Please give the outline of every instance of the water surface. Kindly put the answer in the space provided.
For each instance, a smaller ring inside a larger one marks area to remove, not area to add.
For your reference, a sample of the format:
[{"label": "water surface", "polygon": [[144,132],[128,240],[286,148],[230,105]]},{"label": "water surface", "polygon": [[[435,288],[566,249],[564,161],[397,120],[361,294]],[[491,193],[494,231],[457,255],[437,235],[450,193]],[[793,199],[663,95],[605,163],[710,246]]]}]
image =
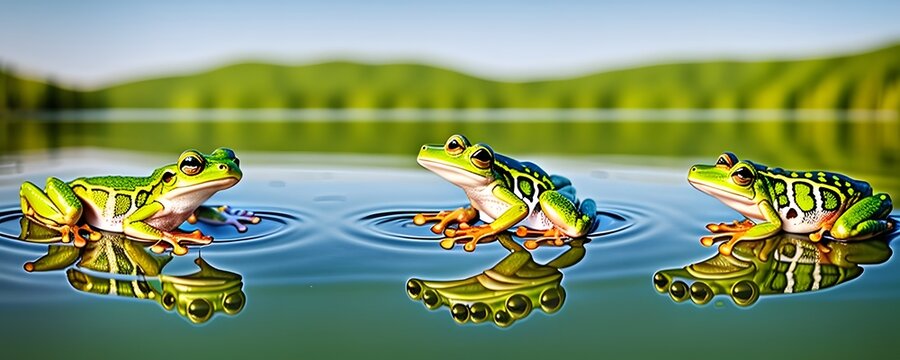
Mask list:
[{"label": "water surface", "polygon": [[[750,307],[739,307],[726,297],[717,297],[708,304],[678,303],[653,288],[652,275],[660,269],[678,268],[713,256],[717,250],[699,245],[705,223],[735,220],[738,215],[714,199],[694,190],[684,181],[690,160],[673,160],[674,166],[646,166],[639,156],[631,165],[594,158],[528,157],[550,172],[570,176],[581,196],[597,199],[602,223],[579,262],[560,271],[566,298],[560,310],[550,314],[537,310],[504,329],[488,321],[479,324],[454,322],[447,307],[432,310],[407,295],[408,279],[457,280],[475,276],[496,265],[511,253],[497,242],[481,244],[474,253],[439,248],[439,237],[411,224],[410,216],[417,211],[455,208],[464,204],[462,191],[414,164],[412,156],[360,156],[239,152],[245,177],[237,186],[214,196],[209,202],[255,210],[264,221],[244,235],[230,228],[206,229],[222,240],[172,260],[163,271],[176,275],[193,273],[197,254],[217,269],[240,274],[247,303],[237,315],[218,314],[199,326],[151,301],[84,293],[70,287],[64,271],[26,273],[22,265],[45,254],[49,245],[23,242],[13,238],[18,234],[18,185],[26,179],[40,184],[50,175],[64,179],[99,174],[144,175],[160,165],[174,161],[176,155],[83,149],[17,155],[18,170],[0,177],[0,232],[1,342],[8,358],[94,357],[98,352],[144,358],[164,356],[243,357],[263,352],[288,356],[349,356],[419,358],[544,358],[564,356],[595,357],[677,357],[723,354],[740,358],[783,357],[870,357],[891,355],[894,328],[900,317],[900,269],[893,257],[879,264],[865,265],[862,276],[822,291],[765,296]],[[533,251],[534,261],[542,265],[570,248],[545,246]]]}]

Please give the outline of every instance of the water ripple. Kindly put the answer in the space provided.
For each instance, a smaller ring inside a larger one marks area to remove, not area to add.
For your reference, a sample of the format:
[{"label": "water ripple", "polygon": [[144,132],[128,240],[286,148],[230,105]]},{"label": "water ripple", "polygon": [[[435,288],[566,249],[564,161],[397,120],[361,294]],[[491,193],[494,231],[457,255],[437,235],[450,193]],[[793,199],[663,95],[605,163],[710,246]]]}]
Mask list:
[{"label": "water ripple", "polygon": [[[421,226],[415,225],[412,220],[415,215],[422,212],[434,212],[437,208],[444,209],[456,208],[461,206],[443,206],[427,209],[421,206],[411,206],[410,208],[369,210],[356,215],[354,222],[358,224],[346,230],[355,233],[350,237],[368,246],[384,247],[399,250],[408,250],[413,249],[443,251],[437,244],[444,236],[434,233],[430,230],[431,223]],[[626,235],[637,231],[636,227],[644,222],[637,220],[645,217],[646,213],[645,209],[628,206],[621,207],[617,204],[604,204],[613,208],[600,208],[597,212],[599,223],[596,230],[586,236],[595,240],[591,244],[609,245],[627,241],[631,237]]]},{"label": "water ripple", "polygon": [[[289,234],[293,232],[309,221],[309,216],[293,210],[259,207],[253,207],[254,214],[262,220],[257,224],[249,225],[247,231],[243,233],[236,231],[233,227],[200,223],[192,225],[185,223],[181,228],[188,231],[199,229],[205,234],[212,236],[216,240],[203,248],[220,248],[226,252],[236,244],[242,247],[232,249],[241,252],[243,247],[251,246],[256,249],[276,248],[282,242],[291,242]],[[0,210],[0,240],[0,253],[4,254],[35,255],[43,251],[45,245],[54,241],[43,243],[36,241],[29,241],[20,239],[22,213],[18,207],[9,206]]]}]

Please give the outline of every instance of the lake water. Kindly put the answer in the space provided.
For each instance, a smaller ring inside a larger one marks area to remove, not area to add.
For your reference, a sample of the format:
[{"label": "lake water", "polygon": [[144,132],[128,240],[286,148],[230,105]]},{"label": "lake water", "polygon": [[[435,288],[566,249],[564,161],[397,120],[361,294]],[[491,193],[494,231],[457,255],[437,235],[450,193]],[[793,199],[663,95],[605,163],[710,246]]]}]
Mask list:
[{"label": "lake water", "polygon": [[[507,274],[514,293],[533,295],[551,287],[565,298],[544,298],[551,311],[535,308],[505,328],[490,321],[457,323],[446,305],[430,311],[423,300],[410,297],[409,279],[428,281],[432,289],[445,282],[498,273],[494,267],[512,253],[499,242],[481,244],[471,254],[458,247],[448,251],[438,247],[439,237],[411,223],[415,212],[456,208],[465,204],[462,191],[414,163],[415,148],[406,155],[331,155],[306,153],[238,152],[245,175],[240,184],[213,197],[210,202],[256,211],[263,221],[242,235],[233,229],[201,226],[218,240],[171,260],[161,271],[169,276],[196,273],[198,254],[213,267],[238,277],[237,286],[246,300],[236,314],[220,312],[198,325],[154,300],[77,291],[69,282],[66,269],[27,273],[22,266],[47,254],[48,244],[19,241],[18,187],[26,179],[41,184],[48,175],[64,179],[101,174],[145,175],[158,166],[173,162],[177,154],[71,148],[9,155],[0,182],[0,336],[5,358],[85,358],[118,354],[132,358],[180,357],[232,358],[271,354],[281,357],[452,358],[673,358],[727,356],[731,358],[887,358],[894,350],[895,327],[900,317],[900,267],[885,244],[898,235],[894,232],[862,247],[840,244],[815,259],[831,258],[838,268],[822,260],[818,271],[804,273],[790,267],[792,253],[783,244],[803,248],[795,239],[771,239],[781,271],[749,256],[734,262],[758,270],[757,282],[823,282],[820,290],[774,295],[764,292],[751,306],[739,306],[725,293],[702,305],[674,301],[672,295],[656,292],[653,275],[663,269],[677,269],[713,257],[718,251],[699,244],[706,223],[735,220],[739,215],[716,200],[691,188],[685,179],[691,160],[632,157],[609,159],[597,157],[529,156],[549,172],[569,176],[581,196],[596,199],[601,224],[583,250],[577,246],[541,247],[531,252],[535,262],[542,265],[567,252],[568,266]],[[490,299],[509,295],[482,282],[450,296]],[[824,284],[836,276],[844,280],[831,288]],[[68,267],[101,278],[101,272]],[[152,284],[169,278],[146,277]]]}]

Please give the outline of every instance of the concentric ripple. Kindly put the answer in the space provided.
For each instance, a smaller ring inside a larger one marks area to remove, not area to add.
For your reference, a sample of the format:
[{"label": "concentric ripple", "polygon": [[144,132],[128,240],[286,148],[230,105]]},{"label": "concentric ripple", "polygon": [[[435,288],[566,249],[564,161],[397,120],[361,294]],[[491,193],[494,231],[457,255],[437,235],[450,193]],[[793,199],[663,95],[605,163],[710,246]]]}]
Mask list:
[{"label": "concentric ripple", "polygon": [[[435,223],[430,223],[420,226],[413,223],[413,218],[416,214],[424,212],[434,212],[437,208],[421,208],[417,210],[407,209],[384,210],[363,214],[357,220],[358,226],[350,229],[358,234],[352,238],[363,239],[367,242],[372,241],[369,245],[397,248],[441,249],[437,244],[444,236],[432,232],[430,228]],[[622,236],[627,230],[631,230],[637,223],[636,219],[643,217],[639,209],[617,207],[613,209],[598,208],[597,215],[599,222],[597,228],[586,237],[593,238],[594,243],[607,244],[626,240],[628,236]],[[438,207],[444,209],[457,208],[461,206]]]},{"label": "concentric ripple", "polygon": [[[193,225],[185,223],[181,229],[189,231],[199,228],[203,233],[211,236],[215,239],[213,243],[207,246],[212,246],[236,243],[253,242],[255,246],[259,246],[259,242],[268,241],[275,241],[284,238],[285,233],[292,231],[303,223],[306,216],[294,212],[292,213],[284,210],[267,208],[253,208],[254,213],[262,220],[257,224],[249,225],[247,231],[243,233],[238,232],[235,228],[229,225],[215,225],[199,223]],[[20,209],[10,207],[0,211],[0,239],[15,241],[3,241],[0,250],[8,252],[25,249],[41,241],[20,240],[22,214]]]}]

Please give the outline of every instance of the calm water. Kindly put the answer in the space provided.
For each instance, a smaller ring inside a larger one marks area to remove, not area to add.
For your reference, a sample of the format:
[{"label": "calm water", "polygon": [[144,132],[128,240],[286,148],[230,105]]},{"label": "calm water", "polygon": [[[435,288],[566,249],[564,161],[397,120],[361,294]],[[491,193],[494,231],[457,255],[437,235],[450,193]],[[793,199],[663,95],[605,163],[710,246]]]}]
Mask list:
[{"label": "calm water", "polygon": [[[554,288],[560,274],[565,299],[552,315],[537,308],[505,329],[490,322],[457,324],[446,305],[433,310],[407,294],[408,279],[443,281],[468,279],[494,267],[511,253],[499,242],[481,244],[474,253],[439,248],[438,237],[410,222],[416,211],[448,209],[464,205],[462,191],[414,164],[414,155],[360,157],[331,155],[240,153],[245,176],[240,184],[213,197],[209,202],[254,210],[264,219],[243,235],[230,228],[202,228],[218,237],[215,243],[171,260],[161,271],[168,275],[185,275],[195,272],[198,253],[214,268],[239,275],[246,303],[236,315],[220,313],[198,326],[152,300],[87,293],[71,287],[65,270],[27,273],[22,266],[46,254],[49,245],[19,241],[18,185],[26,179],[41,184],[48,175],[68,179],[85,175],[114,174],[143,175],[173,159],[155,154],[90,150],[67,150],[29,154],[0,176],[0,315],[4,358],[88,357],[117,354],[131,358],[252,356],[260,354],[421,358],[502,358],[695,356],[727,354],[733,358],[788,357],[885,357],[894,352],[895,327],[900,317],[900,267],[887,248],[875,248],[863,275],[823,290],[785,295],[762,295],[756,303],[742,308],[724,294],[701,306],[688,301],[678,303],[654,290],[653,274],[662,269],[676,269],[712,257],[718,251],[698,244],[706,223],[734,220],[738,215],[717,201],[691,188],[684,179],[691,161],[672,160],[668,166],[644,167],[640,157],[628,166],[593,158],[531,157],[546,170],[571,177],[581,196],[598,201],[601,228],[584,247],[584,258],[576,257],[564,269],[542,269]],[[540,247],[531,254],[541,265],[576,247]]]}]

